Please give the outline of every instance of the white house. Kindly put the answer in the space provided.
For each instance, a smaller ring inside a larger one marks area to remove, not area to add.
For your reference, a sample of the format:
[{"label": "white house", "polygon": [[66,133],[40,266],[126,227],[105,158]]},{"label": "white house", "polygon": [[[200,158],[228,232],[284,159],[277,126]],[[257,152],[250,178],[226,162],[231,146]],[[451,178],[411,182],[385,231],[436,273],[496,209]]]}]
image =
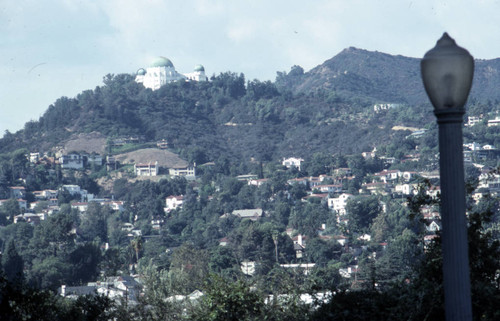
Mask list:
[{"label": "white house", "polygon": [[245,209],[241,210],[234,210],[232,213],[232,214],[241,218],[246,218],[254,221],[259,219],[259,218],[263,216],[263,210],[261,209]]},{"label": "white house", "polygon": [[134,164],[134,173],[138,176],[157,176],[159,171],[158,163],[157,160],[154,164],[150,163],[146,164]]},{"label": "white house", "polygon": [[400,194],[407,195],[411,195],[416,193],[417,192],[418,192],[417,188],[417,184],[397,184],[399,185],[395,185],[395,192]]},{"label": "white house", "polygon": [[335,184],[330,184],[326,185],[318,185],[314,188],[324,193],[340,193],[342,190],[342,185],[338,184],[334,185]]},{"label": "white house", "polygon": [[195,179],[196,175],[195,165],[187,165],[189,166],[181,167],[175,167],[169,168],[169,175],[172,176],[177,177],[175,176],[182,177],[191,178]]},{"label": "white house", "polygon": [[500,126],[500,117],[494,117],[496,118],[492,120],[488,120],[487,125],[489,127]]},{"label": "white house", "polygon": [[66,155],[62,155],[59,159],[59,163],[62,169],[81,169],[84,167],[83,158],[81,155],[77,154],[70,154]]},{"label": "white house", "polygon": [[304,162],[304,159],[300,158],[290,157],[292,158],[283,159],[282,164],[284,166],[288,168],[296,167],[300,172],[302,162]]},{"label": "white house", "polygon": [[345,207],[347,203],[348,200],[354,196],[351,194],[345,193],[341,193],[338,197],[334,198],[328,198],[328,207],[333,210],[339,215],[344,215],[346,214]]},{"label": "white house", "polygon": [[181,208],[184,200],[184,198],[182,195],[178,196],[175,196],[171,195],[166,198],[166,206],[164,209],[164,211],[168,213],[169,212],[178,208]]},{"label": "white house", "polygon": [[63,185],[61,189],[65,189],[66,190],[73,196],[80,194],[81,196],[81,201],[89,201],[93,199],[94,197],[94,195],[93,194],[89,194],[87,190],[83,189],[81,189],[79,185]]}]

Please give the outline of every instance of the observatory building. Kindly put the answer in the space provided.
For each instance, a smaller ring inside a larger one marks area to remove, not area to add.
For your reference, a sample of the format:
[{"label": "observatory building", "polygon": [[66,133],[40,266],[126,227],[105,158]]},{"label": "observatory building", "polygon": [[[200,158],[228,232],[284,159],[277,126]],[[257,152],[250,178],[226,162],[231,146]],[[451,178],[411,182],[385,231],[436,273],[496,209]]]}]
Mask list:
[{"label": "observatory building", "polygon": [[168,83],[180,80],[193,81],[207,81],[208,79],[205,74],[204,66],[200,65],[196,65],[191,73],[182,74],[177,72],[172,62],[168,58],[162,57],[157,57],[146,69],[140,68],[137,72],[135,80],[137,83],[141,83],[147,88],[151,88],[153,91]]}]

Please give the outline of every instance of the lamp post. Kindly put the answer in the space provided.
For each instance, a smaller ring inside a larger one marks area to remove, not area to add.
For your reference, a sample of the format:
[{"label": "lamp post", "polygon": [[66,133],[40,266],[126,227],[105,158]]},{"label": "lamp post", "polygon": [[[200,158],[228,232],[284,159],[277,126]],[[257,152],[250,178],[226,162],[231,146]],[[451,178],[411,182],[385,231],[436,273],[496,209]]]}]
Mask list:
[{"label": "lamp post", "polygon": [[467,222],[465,214],[465,192],[463,150],[462,129],[463,116],[465,112],[464,108],[472,83],[474,68],[473,57],[464,49],[457,46],[455,41],[445,32],[435,47],[427,52],[421,62],[421,70],[424,87],[434,108],[439,130],[440,172],[443,267],[446,321],[472,320],[467,233]]}]

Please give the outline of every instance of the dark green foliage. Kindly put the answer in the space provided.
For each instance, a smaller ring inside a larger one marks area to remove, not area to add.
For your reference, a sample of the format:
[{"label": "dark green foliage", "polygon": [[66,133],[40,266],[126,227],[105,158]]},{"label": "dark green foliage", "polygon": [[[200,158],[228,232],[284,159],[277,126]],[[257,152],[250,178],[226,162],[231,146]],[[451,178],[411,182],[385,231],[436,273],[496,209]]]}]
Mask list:
[{"label": "dark green foliage", "polygon": [[190,316],[190,320],[208,321],[253,320],[261,320],[264,316],[264,308],[263,297],[258,293],[251,290],[249,285],[242,281],[230,282],[222,278],[212,274],[206,282],[203,289],[205,294],[195,309]]},{"label": "dark green foliage", "polygon": [[0,320],[11,321],[23,320],[30,321],[62,321],[66,320],[85,321],[99,320],[106,321],[111,319],[115,316],[114,305],[110,299],[104,296],[90,295],[80,297],[75,300],[71,299],[64,299],[55,293],[44,290],[38,290],[25,286],[14,286],[10,283],[0,276]]},{"label": "dark green foliage", "polygon": [[377,197],[373,196],[358,196],[348,200],[346,207],[346,211],[349,219],[348,225],[351,232],[363,232],[367,231],[369,227],[380,212],[381,210],[381,206],[379,201]]},{"label": "dark green foliage", "polygon": [[24,276],[24,265],[22,257],[18,253],[15,246],[13,238],[7,244],[7,245],[2,252],[1,263],[1,267],[7,281],[13,284],[19,284],[23,282]]}]

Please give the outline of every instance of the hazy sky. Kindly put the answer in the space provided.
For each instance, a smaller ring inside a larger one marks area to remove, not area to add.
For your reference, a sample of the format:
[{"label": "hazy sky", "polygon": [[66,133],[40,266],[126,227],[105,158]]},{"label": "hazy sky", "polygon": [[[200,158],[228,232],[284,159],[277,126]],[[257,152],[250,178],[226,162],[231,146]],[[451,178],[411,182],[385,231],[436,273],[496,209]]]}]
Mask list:
[{"label": "hazy sky", "polygon": [[0,138],[6,129],[13,132],[23,128],[25,122],[38,119],[50,105],[61,96],[74,97],[82,91],[102,85],[102,77],[109,73],[134,73],[138,68],[147,66],[151,59],[160,55],[169,58],[180,73],[191,72],[196,64],[203,64],[208,76],[226,71],[243,72],[247,80],[275,80],[276,71],[289,71],[292,65],[300,65],[307,71],[351,46],[369,50],[420,58],[432,46],[445,30],[462,46],[468,49],[475,58],[488,59],[500,57],[500,0],[413,0],[301,0],[81,0],[0,0]]}]

